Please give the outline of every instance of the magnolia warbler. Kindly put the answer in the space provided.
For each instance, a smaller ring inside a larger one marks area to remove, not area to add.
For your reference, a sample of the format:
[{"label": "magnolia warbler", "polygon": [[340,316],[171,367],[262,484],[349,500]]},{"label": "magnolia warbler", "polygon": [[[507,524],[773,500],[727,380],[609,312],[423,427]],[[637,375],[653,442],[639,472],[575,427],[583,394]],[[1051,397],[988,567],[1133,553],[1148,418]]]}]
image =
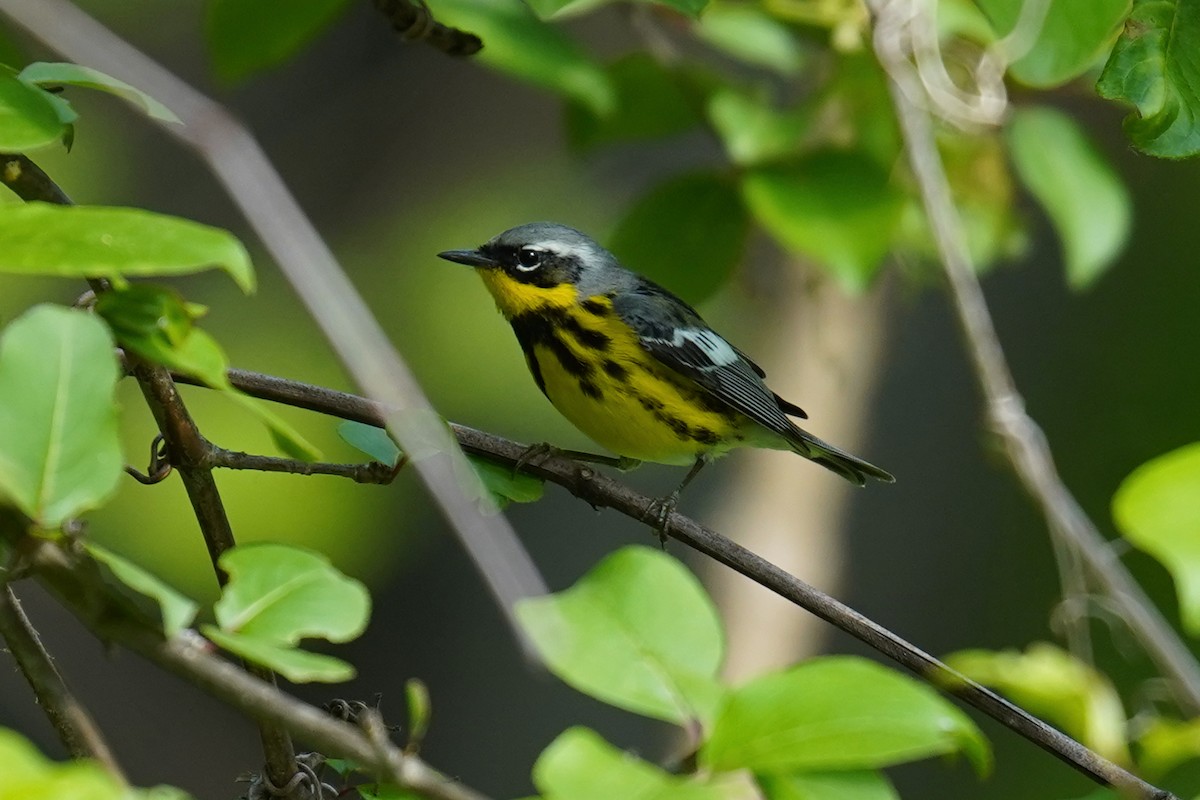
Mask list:
[{"label": "magnolia warbler", "polygon": [[795,425],[788,417],[808,418],[804,410],[773,393],[764,383],[765,371],[709,327],[693,308],[660,286],[622,267],[611,253],[580,231],[560,224],[538,222],[509,229],[476,249],[440,252],[438,257],[475,268],[515,333],[536,384],[560,413],[596,442],[627,460],[693,466],[685,479],[664,502],[663,519],[674,506],[681,491],[708,461],[740,445],[790,450],[861,486],[869,477],[892,483],[893,475],[818,438]]}]

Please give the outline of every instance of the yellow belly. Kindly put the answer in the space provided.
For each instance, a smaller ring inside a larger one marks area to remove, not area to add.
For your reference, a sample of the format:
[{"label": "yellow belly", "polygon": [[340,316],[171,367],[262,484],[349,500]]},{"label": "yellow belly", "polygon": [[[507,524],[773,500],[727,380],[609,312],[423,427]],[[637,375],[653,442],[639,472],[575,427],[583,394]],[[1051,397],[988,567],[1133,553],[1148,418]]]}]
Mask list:
[{"label": "yellow belly", "polygon": [[[579,377],[568,372],[548,348],[541,345],[534,346],[534,355],[548,397],[560,413],[601,446],[621,456],[664,464],[690,464],[701,454],[719,454],[741,443],[742,436],[740,415],[707,409],[698,404],[699,390],[689,388],[689,381],[652,361],[629,337],[615,336],[611,346],[588,380],[601,397],[594,397],[584,390]],[[620,365],[619,380],[603,368],[604,359]],[[580,353],[594,360],[595,354]]]}]

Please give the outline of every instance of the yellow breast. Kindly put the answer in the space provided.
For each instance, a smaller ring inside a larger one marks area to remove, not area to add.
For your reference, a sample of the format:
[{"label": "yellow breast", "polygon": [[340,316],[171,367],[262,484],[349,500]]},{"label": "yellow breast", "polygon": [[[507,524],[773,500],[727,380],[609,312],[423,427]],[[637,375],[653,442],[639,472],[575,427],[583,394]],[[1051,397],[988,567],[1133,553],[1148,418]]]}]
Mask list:
[{"label": "yellow breast", "polygon": [[545,392],[556,408],[579,429],[607,449],[622,456],[665,464],[690,464],[699,454],[724,452],[741,441],[742,416],[721,407],[686,378],[660,364],[638,343],[636,334],[615,315],[607,298],[597,297],[564,310],[567,316],[553,326],[557,341],[533,342],[530,367],[540,374]]}]

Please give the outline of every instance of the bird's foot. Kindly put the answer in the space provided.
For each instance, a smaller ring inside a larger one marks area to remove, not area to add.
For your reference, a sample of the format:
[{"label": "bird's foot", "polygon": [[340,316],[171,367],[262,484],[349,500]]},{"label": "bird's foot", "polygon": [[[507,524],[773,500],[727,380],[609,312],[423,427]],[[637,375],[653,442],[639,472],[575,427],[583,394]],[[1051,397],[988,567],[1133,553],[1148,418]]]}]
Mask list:
[{"label": "bird's foot", "polygon": [[513,474],[519,472],[527,465],[531,463],[540,463],[552,455],[558,455],[561,451],[548,443],[543,442],[528,446],[520,455],[517,459],[513,467]]},{"label": "bird's foot", "polygon": [[675,491],[665,497],[652,501],[643,516],[643,521],[647,522],[656,533],[661,547],[665,550],[668,534],[670,519],[675,510],[679,500],[679,492]]}]

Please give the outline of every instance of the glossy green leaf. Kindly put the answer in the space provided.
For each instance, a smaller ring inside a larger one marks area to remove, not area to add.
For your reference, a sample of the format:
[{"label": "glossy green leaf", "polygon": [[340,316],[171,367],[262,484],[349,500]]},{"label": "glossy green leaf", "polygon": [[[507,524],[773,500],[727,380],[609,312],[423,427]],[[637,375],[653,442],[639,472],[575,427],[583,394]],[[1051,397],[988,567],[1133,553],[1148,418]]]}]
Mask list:
[{"label": "glossy green leaf", "polygon": [[357,637],[365,629],[370,613],[370,595],[360,582],[341,573],[321,554],[288,545],[265,543],[238,546],[222,554],[218,564],[230,577],[213,609],[220,630],[294,646],[301,638],[318,637],[334,642],[344,642]]},{"label": "glossy green leaf", "polygon": [[1170,158],[1182,158],[1200,153],[1200,61],[1195,57],[1200,48],[1200,5],[1190,0],[1134,0],[1132,10],[1105,66],[1096,88],[1102,97],[1132,104],[1137,111],[1125,119],[1124,127],[1136,147],[1151,155]]},{"label": "glossy green leaf", "polygon": [[225,354],[213,338],[192,323],[205,312],[202,308],[186,302],[180,294],[172,288],[147,284],[133,284],[99,295],[95,308],[109,325],[121,346],[152,362],[199,379],[212,388],[230,388],[226,372],[228,366]]},{"label": "glossy green leaf", "polygon": [[701,16],[696,28],[699,37],[713,46],[746,63],[770,69],[787,76],[797,74],[803,62],[803,55],[799,41],[790,28],[771,15],[764,8],[754,5],[729,3],[711,4]]},{"label": "glossy green leaf", "polygon": [[1200,636],[1200,443],[1194,443],[1155,458],[1138,467],[1122,482],[1113,498],[1113,513],[1117,526],[1128,541],[1161,561],[1175,579],[1183,625],[1192,636]]},{"label": "glossy green leaf", "polygon": [[57,800],[129,800],[133,792],[118,782],[95,761],[54,762],[48,759],[20,734],[7,728],[0,728],[0,793],[0,800],[38,800],[51,797]]},{"label": "glossy green leaf", "polygon": [[439,21],[480,35],[485,47],[473,59],[512,76],[535,84],[587,105],[594,112],[601,115],[611,112],[615,105],[614,90],[604,70],[577,45],[572,38],[557,28],[538,19],[521,0],[429,0],[429,6]]},{"label": "glossy green leaf", "polygon": [[756,796],[745,783],[724,776],[712,781],[700,778],[674,776],[656,766],[615,748],[594,731],[581,727],[573,727],[560,734],[539,757],[533,768],[533,782],[546,800],[706,800],[751,800]]},{"label": "glossy green leaf", "polygon": [[1094,281],[1119,255],[1129,235],[1131,224],[1131,202],[1127,191],[1113,169],[1092,145],[1079,125],[1062,112],[1046,107],[1020,108],[1013,115],[1007,131],[1007,139],[1014,164],[1021,179],[1046,210],[1062,242],[1067,275],[1072,286],[1082,288]]},{"label": "glossy green leaf", "polygon": [[608,81],[613,88],[615,101],[612,107],[602,112],[592,104],[579,101],[568,104],[566,108],[566,129],[569,143],[575,148],[588,148],[615,142],[645,140],[673,135],[699,125],[700,115],[684,78],[645,53],[634,53],[609,65],[606,70]]},{"label": "glossy green leaf", "polygon": [[900,796],[890,782],[882,773],[871,771],[842,771],[836,772],[802,772],[778,775],[760,775],[759,782],[766,800],[900,800]]},{"label": "glossy green leaf", "polygon": [[126,100],[152,118],[167,122],[180,123],[179,118],[163,104],[139,89],[97,70],[71,63],[36,62],[27,66],[17,76],[27,83],[42,87],[52,87],[70,85],[106,92]]},{"label": "glossy green leaf", "polygon": [[981,774],[990,770],[991,756],[988,742],[967,716],[927,685],[861,658],[830,657],[811,660],[791,669],[761,677],[731,692],[700,754],[701,763],[716,770],[743,768],[772,773],[809,770],[874,769],[952,752],[963,752]]},{"label": "glossy green leaf", "polygon": [[1154,718],[1142,730],[1138,738],[1139,751],[1138,765],[1141,772],[1149,776],[1161,776],[1180,765],[1200,758],[1200,717],[1185,721],[1163,718]]},{"label": "glossy green leaf", "polygon": [[511,467],[495,463],[484,458],[469,455],[468,460],[497,507],[503,508],[513,501],[523,503],[538,501],[543,496],[544,482],[532,476],[515,472]]},{"label": "glossy green leaf", "polygon": [[999,691],[1027,710],[1055,724],[1096,752],[1119,763],[1129,764],[1129,754],[1125,741],[1126,716],[1119,696],[1107,677],[1055,645],[1035,642],[1025,652],[970,650],[952,654],[945,659],[950,666],[976,681]]},{"label": "glossy green leaf", "polygon": [[171,638],[190,625],[195,618],[199,606],[191,599],[183,595],[151,573],[123,557],[92,542],[85,542],[85,550],[104,568],[106,581],[111,584],[115,583],[151,601],[153,606],[153,617],[160,619],[164,636]]},{"label": "glossy green leaf", "polygon": [[191,274],[216,267],[225,270],[248,293],[254,289],[254,273],[249,257],[240,242],[229,232],[187,220],[137,209],[93,206],[64,206],[36,202],[0,207],[0,272],[71,277],[124,277]]},{"label": "glossy green leaf", "polygon": [[349,4],[350,0],[209,0],[205,32],[209,51],[216,72],[223,80],[232,81],[240,80],[254,73],[280,64],[293,56],[331,24]]},{"label": "glossy green leaf", "polygon": [[657,186],[635,203],[618,224],[609,242],[609,249],[628,267],[668,287],[689,302],[696,303],[711,295],[726,282],[742,257],[750,221],[733,180],[715,174],[701,173],[673,178]]},{"label": "glossy green leaf", "polygon": [[572,587],[554,595],[521,601],[516,608],[518,618],[553,673],[571,686],[602,701],[641,714],[678,723],[711,720],[723,690],[716,676],[723,656],[723,634],[714,606],[693,574],[674,558],[652,548],[628,546],[607,557]]},{"label": "glossy green leaf", "polygon": [[253,663],[269,668],[293,683],[321,682],[326,683],[342,682],[353,679],[357,673],[352,664],[335,657],[298,649],[288,645],[259,637],[227,632],[211,625],[202,625],[200,629],[205,636],[220,647]]},{"label": "glossy green leaf", "polygon": [[124,468],[117,433],[117,409],[113,395],[119,374],[108,330],[98,319],[84,312],[42,304],[23,314],[0,334],[0,495],[45,528],[57,528],[63,521],[102,504],[114,491]]},{"label": "glossy green leaf", "polygon": [[20,80],[14,71],[0,64],[0,152],[24,152],[60,142],[68,134],[70,120],[62,118],[63,106],[55,101],[52,95]]},{"label": "glossy green leaf", "polygon": [[794,253],[811,259],[827,269],[848,289],[861,292],[868,286],[889,250],[903,207],[903,195],[891,185],[889,173],[864,154],[852,152],[823,151],[787,165],[757,167],[746,173],[743,180],[743,194],[752,214],[774,238]]},{"label": "glossy green leaf", "polygon": [[[1120,26],[1128,11],[1130,0],[1051,0],[1047,5],[1046,15],[1028,52],[1010,66],[1010,74],[1022,83],[1039,88],[1058,86],[1084,73],[1109,51],[1120,30]],[[1024,0],[979,0],[980,4],[992,19],[999,35],[1007,35],[1013,28],[1024,5]]]},{"label": "glossy green leaf", "polygon": [[764,100],[731,88],[723,88],[714,92],[708,100],[707,113],[709,120],[719,136],[731,160],[738,164],[748,166],[797,154],[804,143],[804,137],[813,127],[813,109],[807,106],[781,112]]},{"label": "glossy green leaf", "polygon": [[396,464],[402,453],[384,429],[356,421],[346,420],[337,425],[337,434],[343,440],[376,461],[392,466]]}]

